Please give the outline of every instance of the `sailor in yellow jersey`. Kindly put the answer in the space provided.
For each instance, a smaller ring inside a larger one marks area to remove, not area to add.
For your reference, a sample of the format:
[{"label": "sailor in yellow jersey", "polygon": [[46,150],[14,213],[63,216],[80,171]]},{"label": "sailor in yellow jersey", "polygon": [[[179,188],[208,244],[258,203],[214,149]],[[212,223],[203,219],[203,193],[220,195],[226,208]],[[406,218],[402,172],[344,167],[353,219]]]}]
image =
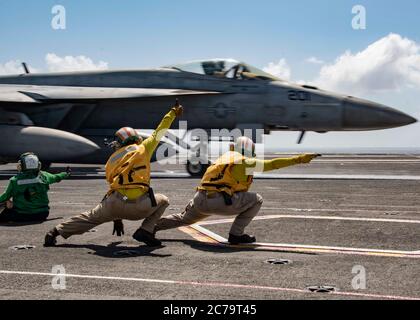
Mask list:
[{"label": "sailor in yellow jersey", "polygon": [[162,218],[158,221],[155,232],[159,231],[194,224],[212,215],[218,215],[237,216],[229,232],[229,242],[235,244],[256,242],[256,237],[245,234],[245,229],[259,212],[264,199],[258,194],[249,191],[253,181],[253,173],[260,171],[270,171],[298,164],[308,163],[318,155],[312,154],[305,154],[290,158],[279,158],[271,160],[260,160],[255,158],[255,143],[247,137],[240,137],[230,151],[218,159],[213,165],[208,168],[194,197],[187,206],[184,212]]},{"label": "sailor in yellow jersey", "polygon": [[137,221],[144,219],[142,226],[134,233],[133,238],[150,246],[160,246],[161,242],[155,238],[154,231],[157,222],[169,205],[169,201],[166,196],[159,194],[154,195],[150,185],[150,161],[160,141],[177,116],[182,114],[183,108],[177,103],[165,117],[151,136],[143,141],[134,129],[126,127],[116,131],[115,140],[112,144],[115,150],[106,164],[106,178],[110,188],[104,200],[94,209],[76,216],[52,229],[45,237],[44,246],[54,246],[59,235],[66,239],[74,235],[80,235],[101,224],[114,221],[114,235],[121,236],[124,232],[123,220]]}]

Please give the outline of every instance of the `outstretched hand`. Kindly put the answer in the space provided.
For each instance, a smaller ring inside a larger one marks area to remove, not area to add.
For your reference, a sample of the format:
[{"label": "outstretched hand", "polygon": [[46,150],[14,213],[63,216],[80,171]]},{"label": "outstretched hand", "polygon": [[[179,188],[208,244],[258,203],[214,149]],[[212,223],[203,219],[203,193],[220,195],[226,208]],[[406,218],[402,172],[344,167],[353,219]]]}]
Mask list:
[{"label": "outstretched hand", "polygon": [[72,172],[72,169],[68,166],[66,169],[66,173],[70,176]]},{"label": "outstretched hand", "polygon": [[178,117],[182,116],[183,112],[183,106],[181,105],[180,104],[178,99],[176,99],[176,102],[173,108],[172,109],[175,113],[177,117]]},{"label": "outstretched hand", "polygon": [[314,159],[321,156],[320,154],[305,154],[301,156],[300,155],[301,160],[301,164],[302,163],[306,164],[311,162]]}]

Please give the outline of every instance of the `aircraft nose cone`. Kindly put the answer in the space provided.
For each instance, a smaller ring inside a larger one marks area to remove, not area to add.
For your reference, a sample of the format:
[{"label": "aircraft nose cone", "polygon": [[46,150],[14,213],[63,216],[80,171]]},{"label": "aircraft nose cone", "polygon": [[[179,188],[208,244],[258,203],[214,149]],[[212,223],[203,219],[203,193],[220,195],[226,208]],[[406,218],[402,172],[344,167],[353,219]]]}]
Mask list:
[{"label": "aircraft nose cone", "polygon": [[355,98],[350,98],[345,100],[344,104],[343,121],[343,126],[349,130],[372,130],[394,128],[408,125],[416,122],[418,120],[398,110],[379,104]]}]

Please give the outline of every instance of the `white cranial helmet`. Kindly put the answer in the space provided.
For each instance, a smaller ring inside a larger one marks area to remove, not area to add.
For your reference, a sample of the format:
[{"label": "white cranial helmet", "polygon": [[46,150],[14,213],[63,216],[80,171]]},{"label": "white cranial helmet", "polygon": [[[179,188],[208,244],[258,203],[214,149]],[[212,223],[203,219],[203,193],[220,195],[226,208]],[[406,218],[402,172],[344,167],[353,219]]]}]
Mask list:
[{"label": "white cranial helmet", "polygon": [[235,151],[236,151],[247,157],[255,157],[255,144],[252,139],[248,138],[249,137],[242,136],[237,139],[235,145]]},{"label": "white cranial helmet", "polygon": [[40,170],[41,168],[41,163],[36,155],[32,153],[25,153],[20,156],[18,164],[18,170],[21,171],[25,172],[29,171],[33,171],[35,172]]}]

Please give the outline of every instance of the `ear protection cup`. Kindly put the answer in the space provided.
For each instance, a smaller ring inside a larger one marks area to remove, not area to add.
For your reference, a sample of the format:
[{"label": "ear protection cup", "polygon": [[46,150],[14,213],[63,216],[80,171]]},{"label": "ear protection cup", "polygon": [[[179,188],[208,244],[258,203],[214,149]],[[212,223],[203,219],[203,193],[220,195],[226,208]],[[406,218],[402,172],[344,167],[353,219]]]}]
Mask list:
[{"label": "ear protection cup", "polygon": [[255,157],[255,143],[249,138],[244,136],[238,138],[235,144],[235,150],[245,156],[251,157]]}]

